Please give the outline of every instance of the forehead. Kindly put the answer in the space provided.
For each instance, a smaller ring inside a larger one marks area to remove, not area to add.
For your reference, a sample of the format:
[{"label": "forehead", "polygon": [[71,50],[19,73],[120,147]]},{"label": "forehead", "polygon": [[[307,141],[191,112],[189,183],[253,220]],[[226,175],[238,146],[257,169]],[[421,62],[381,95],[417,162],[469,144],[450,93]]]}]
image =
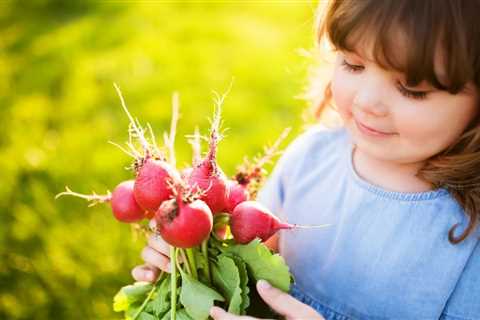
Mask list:
[{"label": "forehead", "polygon": [[[399,27],[398,29],[389,31],[389,36],[383,39],[387,41],[380,41],[377,36],[372,36],[367,32],[358,31],[350,34],[346,39],[346,50],[355,54],[362,59],[378,65],[385,70],[406,74],[412,60],[416,60],[421,57],[413,57],[413,51],[408,49],[412,47],[412,42],[416,39],[410,39]],[[445,84],[448,83],[448,77],[446,71],[446,59],[440,41],[437,41],[431,57],[422,57],[432,62],[435,74],[439,81]]]}]

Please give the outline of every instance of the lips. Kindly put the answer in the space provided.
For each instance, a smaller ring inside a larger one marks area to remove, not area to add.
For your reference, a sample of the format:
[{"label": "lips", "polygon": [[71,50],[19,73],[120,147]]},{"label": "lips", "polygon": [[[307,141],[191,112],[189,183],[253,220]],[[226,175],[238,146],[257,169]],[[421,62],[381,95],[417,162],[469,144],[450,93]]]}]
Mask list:
[{"label": "lips", "polygon": [[390,132],[377,129],[371,127],[366,125],[359,121],[355,119],[355,123],[358,129],[363,133],[367,135],[374,136],[380,136],[382,137],[395,135],[397,133],[393,132]]}]

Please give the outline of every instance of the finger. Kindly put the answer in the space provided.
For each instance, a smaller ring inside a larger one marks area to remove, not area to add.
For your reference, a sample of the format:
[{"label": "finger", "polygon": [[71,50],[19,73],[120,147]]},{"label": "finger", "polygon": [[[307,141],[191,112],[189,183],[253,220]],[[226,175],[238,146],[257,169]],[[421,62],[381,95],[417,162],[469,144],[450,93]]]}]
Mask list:
[{"label": "finger", "polygon": [[314,309],[292,297],[292,296],[270,285],[267,281],[263,280],[259,280],[257,283],[257,289],[260,295],[265,302],[274,310],[278,313],[288,318],[292,318],[297,319],[301,318],[316,319],[322,319]]},{"label": "finger", "polygon": [[152,248],[147,246],[142,251],[141,256],[143,260],[149,264],[154,266],[164,271],[169,272],[170,272],[170,259]]},{"label": "finger", "polygon": [[148,241],[148,246],[149,246],[166,256],[169,256],[170,251],[170,247],[169,244],[164,241],[159,235],[155,234],[149,236]]},{"label": "finger", "polygon": [[254,320],[257,319],[252,317],[246,316],[238,316],[227,312],[221,308],[213,306],[210,310],[210,316],[215,320]]},{"label": "finger", "polygon": [[157,268],[147,265],[141,265],[134,268],[131,273],[133,278],[137,281],[142,281],[153,282],[158,277],[159,271]]},{"label": "finger", "polygon": [[154,231],[155,229],[156,231],[156,220],[154,219],[150,219],[149,224],[149,228]]},{"label": "finger", "polygon": [[230,314],[229,314],[225,311],[222,309],[218,307],[212,307],[210,310],[210,316],[215,320],[226,320],[233,319]]},{"label": "finger", "polygon": [[[148,242],[148,246],[154,249],[168,258],[170,258],[170,250],[171,246],[157,234],[149,236]],[[177,259],[181,264],[184,261],[181,255],[177,255]]]}]

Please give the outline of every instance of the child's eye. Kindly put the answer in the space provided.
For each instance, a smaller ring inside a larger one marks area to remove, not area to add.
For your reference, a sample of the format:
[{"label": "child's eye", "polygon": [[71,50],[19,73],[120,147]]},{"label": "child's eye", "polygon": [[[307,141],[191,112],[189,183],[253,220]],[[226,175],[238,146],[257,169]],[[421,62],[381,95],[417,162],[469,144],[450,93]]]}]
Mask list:
[{"label": "child's eye", "polygon": [[363,70],[364,67],[359,65],[354,65],[349,63],[344,59],[343,58],[341,64],[343,68],[350,72],[358,72],[362,70]]},{"label": "child's eye", "polygon": [[427,92],[423,91],[413,91],[408,89],[398,81],[397,84],[397,88],[400,92],[403,95],[408,98],[416,99],[421,100],[426,98],[427,96]]}]

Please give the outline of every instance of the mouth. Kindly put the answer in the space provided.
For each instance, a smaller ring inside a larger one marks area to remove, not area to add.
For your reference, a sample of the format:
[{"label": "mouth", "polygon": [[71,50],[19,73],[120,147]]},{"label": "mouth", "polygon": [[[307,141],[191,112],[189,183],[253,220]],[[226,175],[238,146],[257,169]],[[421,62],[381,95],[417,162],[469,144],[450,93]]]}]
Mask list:
[{"label": "mouth", "polygon": [[364,124],[355,119],[354,120],[356,125],[360,132],[368,136],[379,137],[389,137],[397,134],[398,133],[392,132],[383,131],[376,129],[375,129]]}]

